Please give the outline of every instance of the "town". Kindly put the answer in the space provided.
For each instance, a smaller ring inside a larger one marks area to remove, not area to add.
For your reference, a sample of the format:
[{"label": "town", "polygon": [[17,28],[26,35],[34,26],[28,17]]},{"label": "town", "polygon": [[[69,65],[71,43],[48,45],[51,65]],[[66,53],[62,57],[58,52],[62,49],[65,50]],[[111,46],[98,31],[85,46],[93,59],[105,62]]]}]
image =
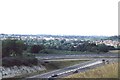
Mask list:
[{"label": "town", "polygon": [[116,38],[110,39],[111,36],[73,36],[75,35],[71,36],[63,35],[64,36],[60,35],[27,35],[13,34],[0,34],[0,40],[3,40],[8,38],[12,39],[16,39],[25,41],[26,43],[31,44],[32,43],[33,44],[37,44],[44,41],[55,40],[59,40],[60,41],[64,40],[69,42],[70,41],[78,41],[76,40],[80,41],[78,40],[85,41],[89,41],[91,43],[95,43],[96,45],[99,44],[104,44],[110,46],[114,46],[116,49],[119,45],[120,47],[120,43],[117,37],[117,40]]}]

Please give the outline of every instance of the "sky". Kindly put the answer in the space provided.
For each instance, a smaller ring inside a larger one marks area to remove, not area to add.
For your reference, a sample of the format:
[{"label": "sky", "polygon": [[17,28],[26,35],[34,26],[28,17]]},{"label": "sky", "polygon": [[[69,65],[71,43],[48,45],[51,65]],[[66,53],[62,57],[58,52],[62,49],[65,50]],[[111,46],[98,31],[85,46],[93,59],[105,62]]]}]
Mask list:
[{"label": "sky", "polygon": [[89,35],[106,36],[110,36],[117,35],[118,33],[118,1],[120,0],[0,0],[0,33],[9,34],[43,34],[62,35],[84,35],[91,36]]}]

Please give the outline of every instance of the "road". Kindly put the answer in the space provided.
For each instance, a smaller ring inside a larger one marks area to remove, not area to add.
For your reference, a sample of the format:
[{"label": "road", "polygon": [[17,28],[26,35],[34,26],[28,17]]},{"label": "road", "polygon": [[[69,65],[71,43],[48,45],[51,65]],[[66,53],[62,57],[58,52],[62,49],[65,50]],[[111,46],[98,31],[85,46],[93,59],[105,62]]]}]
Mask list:
[{"label": "road", "polygon": [[41,59],[58,59],[62,58],[69,59],[70,58],[75,59],[88,58],[99,58],[108,57],[115,58],[113,57],[118,57],[118,54],[105,53],[95,54],[89,54],[85,53],[87,54],[76,54],[78,55],[72,54],[71,55],[59,54],[55,55],[57,54],[49,54],[42,56],[36,56],[36,58]]},{"label": "road", "polygon": [[116,61],[117,63],[118,59],[118,54],[105,53],[101,54],[103,53],[99,54],[80,54],[76,55],[74,54],[69,55],[61,54],[57,55],[59,54],[55,55],[57,54],[49,54],[46,56],[36,56],[36,58],[40,59],[41,61],[41,59],[45,61],[59,61],[60,58],[60,60],[64,59],[62,60],[72,59],[76,59],[87,60],[91,60],[83,63],[78,64],[68,67],[65,68],[52,71],[42,74],[29,77],[27,78],[47,78],[56,77],[58,78],[73,74],[74,74],[74,73],[77,69],[77,72],[80,72],[93,68],[104,65],[103,61],[101,60],[105,59],[103,60],[107,60],[111,63]]},{"label": "road", "polygon": [[[78,64],[68,67],[61,69],[56,70],[49,72],[39,75],[31,76],[33,77],[27,77],[30,78],[52,78],[50,77],[54,78],[52,77],[57,78],[58,78],[73,74],[75,74],[73,73],[77,70],[79,72],[87,70],[92,68],[96,68],[95,67],[104,65],[103,60],[102,62],[103,58],[98,58],[100,59],[94,59],[91,61],[90,61],[83,63]],[[104,60],[109,60],[109,62],[113,62],[117,61],[117,58],[111,58],[113,59],[109,58],[107,58]]]}]

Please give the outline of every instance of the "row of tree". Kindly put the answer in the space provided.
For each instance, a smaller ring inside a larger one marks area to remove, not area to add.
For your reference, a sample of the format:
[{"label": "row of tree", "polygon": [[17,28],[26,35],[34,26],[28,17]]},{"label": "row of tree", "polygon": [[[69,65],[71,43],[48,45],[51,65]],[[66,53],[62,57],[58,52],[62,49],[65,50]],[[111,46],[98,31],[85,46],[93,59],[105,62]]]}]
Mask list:
[{"label": "row of tree", "polygon": [[17,40],[5,39],[7,40],[3,40],[2,43],[2,54],[3,52],[2,57],[4,57],[8,56],[6,57],[11,56],[23,56],[23,51],[26,51],[32,53],[39,53],[39,51],[44,49],[46,48],[42,45],[29,45],[25,44],[22,40]]},{"label": "row of tree", "polygon": [[[90,43],[87,41],[83,41],[85,42],[77,41],[79,42],[73,41],[72,43],[64,41],[65,40],[59,41],[61,42],[58,42],[62,44],[58,44],[56,45],[52,40],[51,43],[46,45],[47,44],[36,44],[38,45],[33,44],[29,45],[31,44],[27,44],[23,41],[21,40],[17,40],[5,39],[7,40],[3,40],[2,47],[3,55],[2,53],[3,58],[5,56],[22,56],[23,51],[26,51],[32,53],[38,53],[43,50],[46,49],[53,49],[62,50],[77,51],[81,51],[85,52],[83,51],[98,52],[109,52],[107,51],[112,50],[116,49],[112,46],[106,46],[105,44],[101,44],[97,45],[94,43]],[[77,44],[80,43],[82,44]]]}]

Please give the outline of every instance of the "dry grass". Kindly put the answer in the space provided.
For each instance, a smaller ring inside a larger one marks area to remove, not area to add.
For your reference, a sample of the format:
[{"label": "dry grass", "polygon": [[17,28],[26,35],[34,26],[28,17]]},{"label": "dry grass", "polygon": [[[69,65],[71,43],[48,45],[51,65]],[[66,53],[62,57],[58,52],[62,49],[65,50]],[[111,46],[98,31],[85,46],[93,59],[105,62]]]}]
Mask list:
[{"label": "dry grass", "polygon": [[119,53],[120,55],[120,50],[110,50],[109,52],[113,53],[117,53],[118,54]]},{"label": "dry grass", "polygon": [[65,77],[66,78],[118,78],[118,63],[114,63],[114,65],[112,62],[111,64],[107,64],[104,66],[98,67],[94,69],[88,71],[75,74]]}]

